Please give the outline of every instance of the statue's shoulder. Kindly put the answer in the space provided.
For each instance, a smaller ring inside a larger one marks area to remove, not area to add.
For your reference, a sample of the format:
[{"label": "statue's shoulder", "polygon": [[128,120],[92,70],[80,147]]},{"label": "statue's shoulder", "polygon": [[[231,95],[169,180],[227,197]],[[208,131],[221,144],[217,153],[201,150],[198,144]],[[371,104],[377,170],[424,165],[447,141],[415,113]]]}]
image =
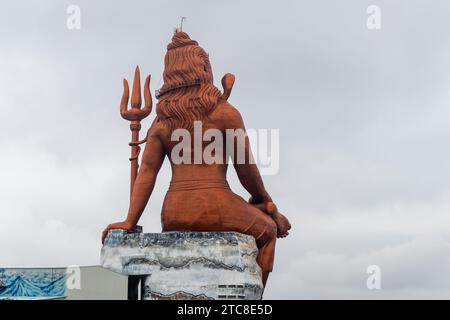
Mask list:
[{"label": "statue's shoulder", "polygon": [[158,117],[156,116],[147,132],[147,138],[151,136],[159,138],[163,138],[171,135],[168,129]]},{"label": "statue's shoulder", "polygon": [[242,122],[242,118],[240,113],[237,108],[226,101],[219,102],[213,115],[214,120],[220,123],[223,128],[230,128],[239,127]]},{"label": "statue's shoulder", "polygon": [[236,119],[240,119],[241,115],[238,109],[227,101],[220,101],[217,106],[214,112],[214,116],[218,119],[222,120],[226,122],[232,121]]}]

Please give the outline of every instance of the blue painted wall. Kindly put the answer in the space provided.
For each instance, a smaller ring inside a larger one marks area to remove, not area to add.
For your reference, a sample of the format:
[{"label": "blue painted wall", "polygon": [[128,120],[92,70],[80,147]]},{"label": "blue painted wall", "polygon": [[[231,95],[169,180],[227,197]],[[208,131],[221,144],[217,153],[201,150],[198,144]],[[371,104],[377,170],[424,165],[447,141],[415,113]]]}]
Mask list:
[{"label": "blue painted wall", "polygon": [[32,268],[28,269],[24,268],[2,268],[0,271],[0,299],[40,299],[62,297],[66,296],[66,273],[65,268]]}]

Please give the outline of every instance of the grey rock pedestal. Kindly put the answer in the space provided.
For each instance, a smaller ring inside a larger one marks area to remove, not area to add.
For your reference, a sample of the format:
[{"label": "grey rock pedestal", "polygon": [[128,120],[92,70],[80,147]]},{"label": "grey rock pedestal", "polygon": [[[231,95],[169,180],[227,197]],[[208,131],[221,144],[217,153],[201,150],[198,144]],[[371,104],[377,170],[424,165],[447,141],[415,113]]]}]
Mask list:
[{"label": "grey rock pedestal", "polygon": [[101,253],[101,265],[113,271],[130,276],[145,276],[143,283],[143,299],[248,299],[253,300],[262,298],[263,288],[261,280],[261,271],[256,261],[258,250],[253,237],[235,232],[177,232],[155,233],[131,233],[121,230],[111,230],[106,238]]}]

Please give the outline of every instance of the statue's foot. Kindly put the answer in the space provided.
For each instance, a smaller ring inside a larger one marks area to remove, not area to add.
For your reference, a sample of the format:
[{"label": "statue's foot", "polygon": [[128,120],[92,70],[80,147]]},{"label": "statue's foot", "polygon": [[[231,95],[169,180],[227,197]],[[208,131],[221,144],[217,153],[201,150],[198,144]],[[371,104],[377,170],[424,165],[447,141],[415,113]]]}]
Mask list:
[{"label": "statue's foot", "polygon": [[289,230],[291,229],[291,225],[288,220],[284,215],[279,212],[277,212],[273,214],[272,217],[276,224],[277,225],[278,235],[279,238],[283,238],[289,235]]}]

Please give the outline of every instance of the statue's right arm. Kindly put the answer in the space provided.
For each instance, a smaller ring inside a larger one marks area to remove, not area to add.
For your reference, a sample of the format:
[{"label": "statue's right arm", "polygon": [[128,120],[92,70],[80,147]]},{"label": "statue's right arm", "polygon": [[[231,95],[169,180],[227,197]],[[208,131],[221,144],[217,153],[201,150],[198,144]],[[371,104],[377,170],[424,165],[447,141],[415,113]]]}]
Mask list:
[{"label": "statue's right arm", "polygon": [[130,206],[126,220],[133,228],[136,226],[145,208],[153,190],[156,181],[157,175],[163,163],[165,155],[163,145],[161,140],[154,125],[148,132],[146,146],[143,154],[140,168],[132,192]]},{"label": "statue's right arm", "polygon": [[[245,135],[244,141],[238,138],[234,138],[234,150],[230,150],[236,156],[239,154],[238,149],[244,150],[244,159],[243,163],[234,162],[233,164],[239,179],[242,185],[250,194],[252,198],[252,202],[259,203],[263,203],[272,202],[272,199],[266,190],[261,176],[257,166],[254,162],[250,161],[253,157],[248,136]],[[227,103],[222,108],[222,118],[224,122],[225,129],[242,130],[242,132],[247,132],[241,115],[237,109]]]}]

